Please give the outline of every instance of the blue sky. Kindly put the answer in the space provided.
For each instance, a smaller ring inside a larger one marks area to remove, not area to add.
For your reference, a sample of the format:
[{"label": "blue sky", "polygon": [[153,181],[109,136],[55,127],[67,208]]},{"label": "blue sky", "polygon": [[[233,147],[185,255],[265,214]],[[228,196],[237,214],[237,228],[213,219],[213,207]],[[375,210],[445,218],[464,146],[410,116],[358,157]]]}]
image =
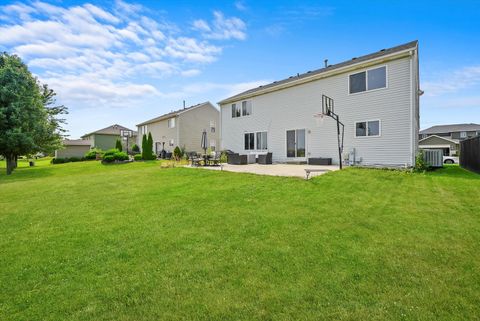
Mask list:
[{"label": "blue sky", "polygon": [[444,123],[480,122],[480,1],[474,1],[196,1],[31,1],[19,2],[0,0],[0,50],[19,54],[29,66],[31,71],[58,93],[58,101],[69,106],[68,129],[73,139],[85,133],[116,123],[132,128],[137,123],[181,107],[183,99],[189,105],[209,100],[214,103],[231,95],[258,85],[322,67],[325,57],[332,64],[417,39],[420,43],[421,88],[426,92],[421,98],[421,128]]}]

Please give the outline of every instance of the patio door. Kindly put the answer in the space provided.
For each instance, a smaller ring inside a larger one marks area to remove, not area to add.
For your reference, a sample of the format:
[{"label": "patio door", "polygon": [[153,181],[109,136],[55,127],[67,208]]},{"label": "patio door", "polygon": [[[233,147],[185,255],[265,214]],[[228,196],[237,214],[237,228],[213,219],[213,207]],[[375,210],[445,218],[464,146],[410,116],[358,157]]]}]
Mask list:
[{"label": "patio door", "polygon": [[287,147],[286,151],[289,158],[294,158],[305,157],[306,153],[305,152],[306,145],[305,134],[305,129],[298,129],[294,130],[287,130],[286,135],[286,139]]}]

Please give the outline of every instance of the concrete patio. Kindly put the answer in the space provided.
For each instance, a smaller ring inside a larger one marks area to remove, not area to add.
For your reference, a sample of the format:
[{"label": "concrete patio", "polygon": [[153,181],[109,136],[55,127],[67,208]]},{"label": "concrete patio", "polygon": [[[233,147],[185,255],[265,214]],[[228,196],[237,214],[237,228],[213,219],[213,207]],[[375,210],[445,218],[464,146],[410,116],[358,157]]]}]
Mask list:
[{"label": "concrete patio", "polygon": [[257,164],[239,165],[223,164],[220,166],[205,166],[191,167],[194,168],[198,168],[212,170],[221,170],[240,173],[248,173],[262,175],[278,176],[297,177],[306,178],[306,174],[305,169],[322,170],[318,172],[310,172],[309,178],[321,175],[331,171],[335,171],[339,169],[339,167],[335,165],[326,166],[320,165],[311,165],[303,164],[305,165],[291,164],[279,164],[263,165]]}]

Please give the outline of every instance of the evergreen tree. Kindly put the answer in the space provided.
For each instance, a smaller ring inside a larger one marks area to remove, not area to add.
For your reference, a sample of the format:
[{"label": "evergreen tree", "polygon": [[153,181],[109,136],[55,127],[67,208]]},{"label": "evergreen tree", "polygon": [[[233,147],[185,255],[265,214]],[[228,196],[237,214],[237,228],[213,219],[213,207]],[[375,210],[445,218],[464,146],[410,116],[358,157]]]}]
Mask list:
[{"label": "evergreen tree", "polygon": [[120,139],[118,139],[116,140],[116,144],[115,148],[119,150],[118,151],[122,152],[122,144]]},{"label": "evergreen tree", "polygon": [[147,138],[146,134],[143,134],[142,141],[142,149],[141,151],[142,159],[146,160],[147,158],[146,159],[147,153],[146,155],[147,147]]},{"label": "evergreen tree", "polygon": [[147,141],[148,149],[148,159],[153,160],[156,158],[156,155],[154,155],[153,148],[153,138],[150,132],[149,132]]}]

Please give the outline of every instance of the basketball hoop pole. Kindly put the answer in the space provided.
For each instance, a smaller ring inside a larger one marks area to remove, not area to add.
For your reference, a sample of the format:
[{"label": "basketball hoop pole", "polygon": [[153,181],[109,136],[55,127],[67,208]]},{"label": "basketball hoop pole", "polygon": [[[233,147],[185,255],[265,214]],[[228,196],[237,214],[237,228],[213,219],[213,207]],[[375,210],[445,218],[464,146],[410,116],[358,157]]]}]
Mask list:
[{"label": "basketball hoop pole", "polygon": [[[322,110],[323,114],[330,117],[336,121],[337,127],[337,139],[339,158],[339,168],[342,169],[342,158],[344,139],[344,124],[339,120],[339,116],[334,111],[334,103],[333,99],[326,96],[327,95],[322,95]],[[340,126],[342,127],[342,131],[340,133]]]}]

